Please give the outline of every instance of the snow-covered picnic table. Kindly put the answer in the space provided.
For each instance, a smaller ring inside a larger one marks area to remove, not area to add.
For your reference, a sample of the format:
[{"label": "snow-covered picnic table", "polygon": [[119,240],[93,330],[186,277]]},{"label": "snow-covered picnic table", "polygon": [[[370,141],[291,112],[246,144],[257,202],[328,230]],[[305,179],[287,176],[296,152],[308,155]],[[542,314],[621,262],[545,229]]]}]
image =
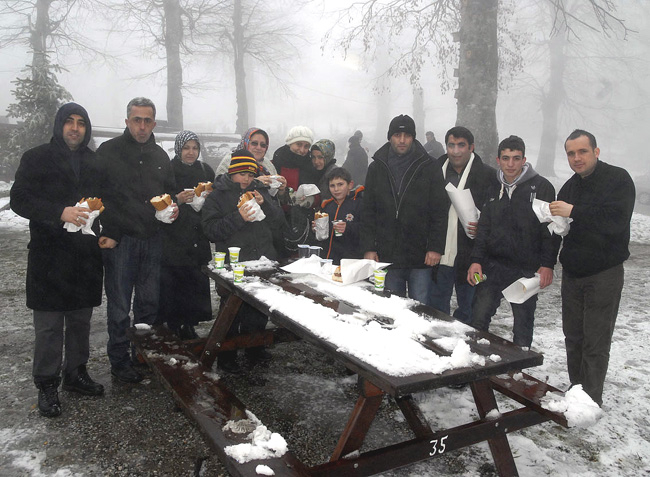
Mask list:
[{"label": "snow-covered picnic table", "polygon": [[[483,441],[488,441],[499,475],[518,475],[506,434],[553,419],[566,427],[564,415],[544,409],[539,401],[547,393],[560,391],[520,371],[543,363],[543,355],[519,347],[490,333],[477,331],[430,307],[384,292],[376,293],[370,283],[360,282],[342,287],[318,276],[289,274],[281,271],[277,263],[263,260],[247,264],[244,281],[235,284],[230,268],[216,270],[212,264],[203,268],[219,288],[230,292],[207,338],[189,343],[177,341],[165,328],[132,331],[131,336],[138,350],[201,429],[232,475],[255,475],[253,464],[263,464],[277,475],[370,475],[438,456]],[[232,449],[246,440],[233,434],[229,422],[253,418],[242,403],[215,379],[212,367],[219,352],[296,339],[306,340],[336,359],[357,375],[359,396],[329,462],[307,468],[286,449],[274,449],[264,460],[248,459]],[[412,393],[467,383],[471,388],[480,419],[455,428],[433,431],[412,399]],[[361,453],[362,445],[382,401],[387,396],[396,401],[414,435],[414,439]],[[227,332],[242,302],[249,304],[268,316],[276,328],[254,335],[226,339]],[[495,389],[524,406],[509,412],[500,413],[495,398]],[[177,356],[176,362],[170,362],[170,356]]]}]

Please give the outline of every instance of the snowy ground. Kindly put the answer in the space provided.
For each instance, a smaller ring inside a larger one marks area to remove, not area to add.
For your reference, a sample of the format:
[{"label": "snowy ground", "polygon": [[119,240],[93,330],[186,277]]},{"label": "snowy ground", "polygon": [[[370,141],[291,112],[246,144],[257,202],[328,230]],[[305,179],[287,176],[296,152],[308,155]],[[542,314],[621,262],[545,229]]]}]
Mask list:
[{"label": "snowy ground", "polygon": [[[84,398],[61,393],[65,415],[51,421],[40,417],[35,409],[36,393],[30,378],[32,333],[30,312],[24,308],[24,278],[27,239],[26,222],[8,211],[0,212],[0,254],[4,268],[0,281],[0,356],[5,364],[0,372],[0,476],[157,475],[198,475],[223,475],[223,467],[211,455],[198,433],[175,408],[168,392],[150,378],[136,386],[125,386],[111,381],[105,351],[105,307],[98,309],[93,319],[90,372],[108,388],[104,398]],[[626,281],[614,339],[601,420],[589,429],[564,429],[551,422],[508,435],[521,476],[627,476],[650,475],[650,358],[646,349],[648,344],[650,297],[650,216],[633,215],[631,257],[626,263]],[[253,368],[240,378],[224,377],[224,381],[272,431],[281,433],[297,457],[313,465],[326,460],[354,403],[355,379],[304,343],[277,346],[273,349],[274,361],[266,368]],[[560,311],[559,278],[539,299],[533,348],[545,354],[545,364],[528,372],[564,390],[568,387]],[[438,460],[418,464],[384,475],[405,476],[455,475],[472,476],[495,475],[486,443],[441,456]],[[434,430],[462,424],[477,416],[469,390],[442,389],[415,395]],[[395,404],[386,400],[365,444],[368,449],[411,436]],[[501,307],[490,331],[510,338],[511,320],[508,306]],[[500,399],[500,410],[511,409],[508,400]],[[7,199],[0,199],[1,209]]]}]

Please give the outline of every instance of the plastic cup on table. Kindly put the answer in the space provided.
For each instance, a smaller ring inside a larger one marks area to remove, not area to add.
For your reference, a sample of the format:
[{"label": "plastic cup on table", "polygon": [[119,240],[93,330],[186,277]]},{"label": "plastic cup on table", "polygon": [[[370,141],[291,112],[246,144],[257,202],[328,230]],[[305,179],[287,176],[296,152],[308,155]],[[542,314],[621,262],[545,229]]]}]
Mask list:
[{"label": "plastic cup on table", "polygon": [[215,268],[218,269],[223,269],[225,265],[225,261],[226,253],[224,252],[214,252],[214,260]]},{"label": "plastic cup on table", "polygon": [[244,272],[245,266],[241,264],[237,264],[233,266],[233,279],[235,283],[241,283],[243,280],[244,276]]},{"label": "plastic cup on table", "polygon": [[310,246],[309,249],[309,255],[311,256],[313,255],[320,256],[320,251],[322,248],[323,247],[315,246]]},{"label": "plastic cup on table", "polygon": [[306,244],[299,244],[298,247],[298,258],[305,258],[309,256],[310,254],[310,246]]},{"label": "plastic cup on table", "polygon": [[229,259],[231,264],[235,264],[239,262],[239,255],[241,248],[239,247],[230,247],[228,248],[229,252]]},{"label": "plastic cup on table", "polygon": [[374,287],[376,291],[383,291],[385,286],[385,279],[387,272],[388,271],[379,269],[374,271]]}]

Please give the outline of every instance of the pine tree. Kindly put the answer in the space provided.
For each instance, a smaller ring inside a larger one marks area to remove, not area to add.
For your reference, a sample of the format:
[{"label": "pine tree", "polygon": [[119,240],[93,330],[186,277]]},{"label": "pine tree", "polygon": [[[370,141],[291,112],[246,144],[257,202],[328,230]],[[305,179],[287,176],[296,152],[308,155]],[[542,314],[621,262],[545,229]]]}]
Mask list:
[{"label": "pine tree", "polygon": [[71,95],[58,81],[56,74],[62,72],[59,66],[50,64],[47,57],[38,62],[39,64],[26,67],[23,71],[31,73],[26,76],[12,81],[16,88],[11,91],[17,102],[8,105],[7,116],[15,118],[20,121],[18,127],[12,131],[6,143],[2,147],[3,152],[2,159],[4,168],[8,170],[12,176],[17,168],[22,154],[27,150],[49,141],[52,135],[52,128],[57,110],[64,103],[73,99]]}]

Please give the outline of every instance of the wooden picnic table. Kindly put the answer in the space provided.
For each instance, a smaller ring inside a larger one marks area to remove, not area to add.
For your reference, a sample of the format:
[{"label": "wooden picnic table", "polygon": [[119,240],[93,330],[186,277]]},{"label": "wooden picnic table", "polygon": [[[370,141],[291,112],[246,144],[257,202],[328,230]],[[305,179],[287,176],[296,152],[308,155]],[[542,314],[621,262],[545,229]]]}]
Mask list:
[{"label": "wooden picnic table", "polygon": [[[370,475],[438,456],[483,441],[488,442],[498,474],[502,476],[518,475],[507,437],[509,433],[550,420],[567,427],[564,416],[541,408],[540,399],[546,392],[559,390],[520,371],[543,363],[543,355],[532,351],[524,350],[510,342],[487,332],[472,330],[465,335],[471,351],[485,357],[500,355],[500,360],[485,359],[485,364],[448,370],[441,373],[425,373],[403,376],[394,376],[357,357],[339,350],[338,346],[318,336],[308,327],[291,318],[287,312],[273,307],[274,303],[262,300],[244,286],[234,283],[231,272],[218,271],[207,265],[203,271],[214,280],[217,287],[230,292],[206,339],[181,342],[162,326],[152,333],[130,329],[130,336],[139,352],[170,390],[186,412],[197,424],[232,475],[255,475],[255,464],[269,465],[277,475],[331,476]],[[240,437],[222,430],[228,420],[244,419],[246,407],[230,391],[217,381],[207,377],[219,352],[292,339],[305,340],[337,359],[358,376],[359,396],[328,462],[308,468],[289,452],[279,458],[239,464],[223,451],[226,446],[242,442]],[[412,398],[413,393],[463,383],[469,383],[480,419],[451,429],[433,431]],[[414,439],[365,452],[359,452],[385,395],[395,400],[414,435]],[[263,287],[267,286],[305,297],[323,307],[332,309],[343,315],[363,312],[359,306],[332,297],[303,283],[296,283],[289,275],[275,267],[246,273]],[[226,335],[240,306],[244,301],[268,316],[278,328],[249,336],[240,336],[227,341]],[[449,323],[453,318],[435,309],[405,301],[409,309],[429,319]],[[503,413],[489,412],[498,409],[494,389],[522,404],[521,408]],[[426,339],[420,344],[441,356],[449,356],[451,352],[435,344],[434,339]],[[197,365],[187,368],[170,365],[169,356],[181,357]]]}]

